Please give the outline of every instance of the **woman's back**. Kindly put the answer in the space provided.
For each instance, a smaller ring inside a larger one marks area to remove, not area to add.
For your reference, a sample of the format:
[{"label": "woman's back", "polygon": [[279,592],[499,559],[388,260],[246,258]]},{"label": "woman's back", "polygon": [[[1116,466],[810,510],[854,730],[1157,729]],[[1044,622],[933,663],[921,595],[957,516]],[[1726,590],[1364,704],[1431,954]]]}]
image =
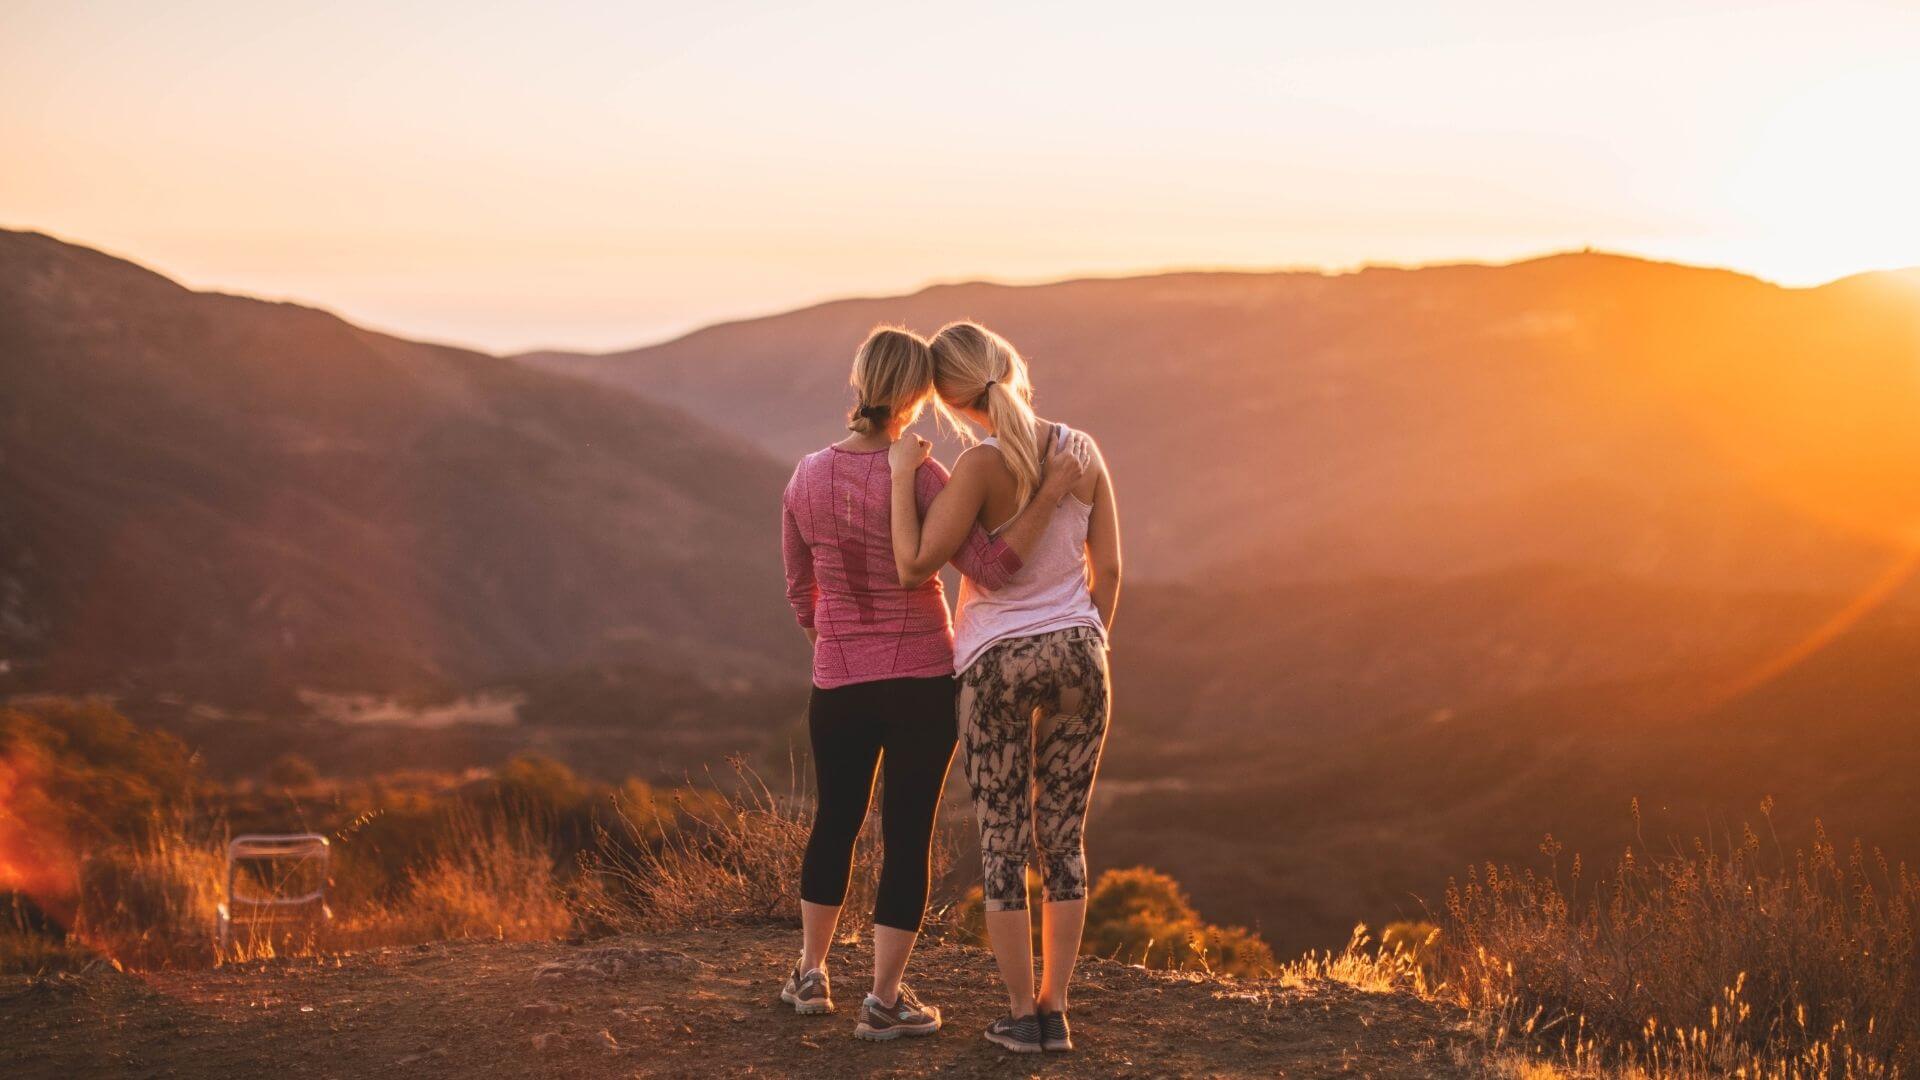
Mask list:
[{"label": "woman's back", "polygon": [[[1087,542],[1093,507],[1080,493],[1067,494],[1023,567],[1004,584],[989,589],[971,578],[962,579],[955,625],[955,670],[963,671],[996,642],[1015,637],[1025,637],[1078,626],[1090,628],[1104,637],[1105,628],[1088,590]],[[1050,434],[1053,439],[1087,442],[1086,435],[1057,423]],[[997,447],[997,441],[989,436],[981,445]],[[1097,486],[1097,478],[1089,476],[1087,484]]]},{"label": "woman's back", "polygon": [[[901,586],[895,570],[890,535],[890,473],[886,449],[855,450],[837,444],[805,456],[797,466],[783,496],[783,540],[789,599],[802,626],[817,630],[813,670],[814,685],[827,688],[892,678],[953,674],[952,635],[943,587],[937,575],[911,588]],[[994,585],[1004,584],[1022,562],[1008,547],[975,527],[952,560],[968,577]],[[915,497],[923,513],[950,479],[944,467],[929,459],[915,473]]]}]

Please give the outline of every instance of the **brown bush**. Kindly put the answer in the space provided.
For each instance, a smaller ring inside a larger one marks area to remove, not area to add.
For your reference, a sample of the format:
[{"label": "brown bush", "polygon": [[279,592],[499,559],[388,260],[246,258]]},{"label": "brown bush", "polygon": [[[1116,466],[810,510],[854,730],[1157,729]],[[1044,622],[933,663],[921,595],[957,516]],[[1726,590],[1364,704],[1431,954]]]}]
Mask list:
[{"label": "brown bush", "polygon": [[[1495,1043],[1511,1040],[1528,1052],[1573,1064],[1641,1069],[1661,1075],[1893,1076],[1920,1071],[1920,971],[1914,931],[1920,920],[1920,881],[1857,842],[1843,852],[1816,822],[1811,846],[1791,852],[1744,827],[1738,837],[1694,843],[1658,857],[1630,848],[1607,874],[1587,883],[1577,856],[1567,877],[1488,865],[1449,887],[1441,945],[1447,993],[1482,1012]],[[1556,861],[1561,849],[1549,837],[1542,851]]]},{"label": "brown bush", "polygon": [[[1213,925],[1201,919],[1175,878],[1151,868],[1137,867],[1103,872],[1089,894],[1081,953],[1125,960],[1152,968],[1199,971],[1238,976],[1260,976],[1274,973],[1278,968],[1272,950],[1252,931],[1239,927]],[[987,945],[981,888],[975,887],[969,891],[954,914],[955,935],[961,940]],[[1036,874],[1029,868],[1029,894],[1038,895],[1040,885]],[[1040,952],[1040,919],[1033,917],[1034,950]]]},{"label": "brown bush", "polygon": [[[704,788],[677,789],[669,800],[653,794],[641,801],[620,800],[621,822],[586,860],[589,870],[576,901],[583,920],[597,928],[637,931],[686,928],[731,923],[798,924],[799,873],[812,821],[812,801],[801,791],[777,794],[738,759],[731,761],[734,777],[726,784],[711,778]],[[840,929],[843,935],[860,933],[869,923],[881,858],[876,828],[868,827],[857,845]],[[933,880],[940,881],[951,858],[952,843],[939,835],[933,849]],[[929,905],[935,921],[953,905],[936,899]]]}]

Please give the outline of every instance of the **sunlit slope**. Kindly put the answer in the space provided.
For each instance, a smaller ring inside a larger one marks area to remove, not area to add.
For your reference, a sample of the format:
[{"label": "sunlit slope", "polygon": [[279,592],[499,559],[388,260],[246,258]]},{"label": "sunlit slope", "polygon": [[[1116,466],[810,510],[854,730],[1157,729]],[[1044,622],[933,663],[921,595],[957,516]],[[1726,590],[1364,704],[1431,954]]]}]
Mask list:
[{"label": "sunlit slope", "polygon": [[834,438],[850,351],[871,324],[893,320],[929,332],[950,318],[977,317],[1009,335],[1033,360],[1041,408],[1098,434],[1120,479],[1132,567],[1162,580],[1221,565],[1271,578],[1335,580],[1361,574],[1445,576],[1545,560],[1684,583],[1853,589],[1871,578],[1920,522],[1920,390],[1920,294],[1874,277],[1793,291],[1737,274],[1605,255],[1565,255],[1510,265],[1368,270],[1353,274],[1182,274],[1025,287],[947,285],[900,298],[845,301],[705,330],[665,345],[601,357],[537,353],[531,363],[605,380],[691,409],[785,458]]},{"label": "sunlit slope", "polygon": [[476,353],[391,339],[308,308],[190,291],[133,264],[36,234],[0,232],[0,651],[15,687],[170,688],[222,698],[284,696],[291,687],[395,691],[432,690],[608,657],[641,656],[660,664],[793,665],[799,643],[780,604],[777,546],[767,539],[784,472],[758,451],[671,409]]}]

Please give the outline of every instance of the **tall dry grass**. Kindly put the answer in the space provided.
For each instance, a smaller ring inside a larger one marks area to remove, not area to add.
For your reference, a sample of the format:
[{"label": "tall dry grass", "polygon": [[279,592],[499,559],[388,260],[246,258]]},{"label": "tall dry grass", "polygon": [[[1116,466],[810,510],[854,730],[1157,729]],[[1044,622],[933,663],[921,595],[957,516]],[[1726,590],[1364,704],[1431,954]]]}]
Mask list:
[{"label": "tall dry grass", "polygon": [[79,862],[70,943],[105,955],[123,966],[140,968],[212,962],[216,949],[216,914],[224,889],[224,830],[196,824],[184,809],[154,814],[148,826],[120,844],[93,852]]},{"label": "tall dry grass", "polygon": [[[617,831],[610,831],[587,857],[587,872],[575,903],[584,923],[595,929],[640,932],[747,923],[796,924],[800,869],[812,821],[812,797],[794,780],[781,794],[738,758],[729,760],[733,778],[724,782],[710,775],[705,787],[677,789],[670,807],[655,806],[638,815],[622,805]],[[877,889],[881,852],[876,828],[868,827],[857,844],[840,930],[844,936],[864,931]],[[933,880],[945,879],[955,848],[948,834],[938,832],[933,847]],[[955,904],[937,896],[930,908],[930,926],[936,926]]]},{"label": "tall dry grass", "polygon": [[1920,959],[1914,933],[1920,922],[1920,879],[1857,842],[1843,849],[1817,823],[1808,846],[1788,851],[1773,832],[1769,805],[1762,806],[1766,840],[1744,825],[1737,836],[1703,839],[1651,856],[1643,843],[1627,850],[1609,871],[1589,881],[1577,856],[1563,878],[1556,865],[1561,848],[1549,838],[1541,848],[1556,867],[1545,874],[1488,865],[1449,887],[1441,945],[1444,992],[1482,1016],[1494,1051],[1511,1050],[1570,1069],[1666,1077],[1888,1077],[1920,1074]]},{"label": "tall dry grass", "polygon": [[[536,817],[464,807],[450,815],[423,844],[424,853],[393,872],[377,856],[336,849],[327,920],[317,906],[235,919],[226,949],[219,948],[218,909],[227,891],[224,829],[194,825],[183,816],[80,861],[70,927],[28,916],[17,897],[0,923],[0,970],[29,972],[80,967],[97,958],[133,969],[206,965],[278,957],[325,955],[375,947],[454,939],[551,940],[574,928],[574,913],[556,863],[552,830]],[[318,883],[317,866],[243,863],[237,888],[253,898],[274,898],[305,894]]]},{"label": "tall dry grass", "polygon": [[552,827],[535,811],[513,812],[498,806],[489,808],[462,807],[447,818],[421,860],[405,868],[390,889],[367,884],[342,897],[338,915],[315,946],[324,950],[346,950],[430,941],[477,939],[524,941],[550,940],[568,933],[574,918],[556,864]]}]

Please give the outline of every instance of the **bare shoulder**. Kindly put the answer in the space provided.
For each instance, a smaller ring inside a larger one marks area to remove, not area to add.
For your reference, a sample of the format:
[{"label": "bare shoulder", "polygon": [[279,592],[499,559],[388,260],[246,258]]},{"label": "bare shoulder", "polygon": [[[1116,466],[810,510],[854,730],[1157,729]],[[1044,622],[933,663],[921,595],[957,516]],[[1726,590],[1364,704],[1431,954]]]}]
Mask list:
[{"label": "bare shoulder", "polygon": [[1065,433],[1064,443],[1080,462],[1085,472],[1090,475],[1105,472],[1105,463],[1098,444],[1092,435],[1081,429],[1063,425]]},{"label": "bare shoulder", "polygon": [[997,446],[983,443],[968,448],[956,459],[953,469],[954,477],[971,476],[985,478],[1004,471],[1005,467],[1001,451]]}]

